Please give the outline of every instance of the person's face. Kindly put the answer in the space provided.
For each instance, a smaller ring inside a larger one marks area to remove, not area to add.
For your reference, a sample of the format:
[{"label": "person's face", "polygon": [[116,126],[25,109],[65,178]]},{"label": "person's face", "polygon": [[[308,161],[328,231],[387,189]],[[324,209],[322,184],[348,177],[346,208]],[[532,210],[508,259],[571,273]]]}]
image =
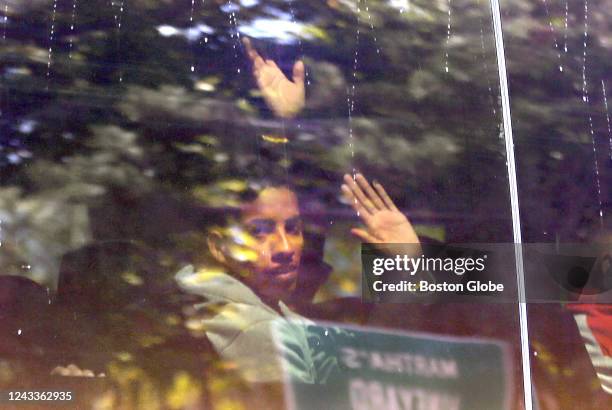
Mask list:
[{"label": "person's face", "polygon": [[302,253],[304,242],[301,219],[296,195],[289,189],[281,187],[265,188],[259,195],[256,200],[243,207],[241,221],[243,226],[254,239],[252,247],[256,254],[256,259],[250,262],[246,281],[262,296],[275,299],[284,299],[295,289]]}]

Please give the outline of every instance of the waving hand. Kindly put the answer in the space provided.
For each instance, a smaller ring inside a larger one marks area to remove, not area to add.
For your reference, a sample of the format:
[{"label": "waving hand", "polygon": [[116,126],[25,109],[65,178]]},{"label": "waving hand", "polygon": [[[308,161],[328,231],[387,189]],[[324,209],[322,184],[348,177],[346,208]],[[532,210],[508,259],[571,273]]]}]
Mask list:
[{"label": "waving hand", "polygon": [[293,81],[288,79],[273,60],[264,60],[253,46],[248,38],[243,38],[243,43],[253,66],[253,74],[265,100],[270,109],[278,116],[284,118],[291,118],[298,114],[303,108],[305,103],[305,68],[302,61],[297,61],[293,67]]},{"label": "waving hand", "polygon": [[392,243],[403,244],[410,243],[419,244],[419,239],[410,222],[403,213],[399,211],[381,184],[374,182],[372,187],[363,175],[357,174],[354,180],[350,175],[344,175],[344,183],[341,188],[343,193],[364,223],[366,229],[354,228],[350,231],[364,242],[373,243]]}]

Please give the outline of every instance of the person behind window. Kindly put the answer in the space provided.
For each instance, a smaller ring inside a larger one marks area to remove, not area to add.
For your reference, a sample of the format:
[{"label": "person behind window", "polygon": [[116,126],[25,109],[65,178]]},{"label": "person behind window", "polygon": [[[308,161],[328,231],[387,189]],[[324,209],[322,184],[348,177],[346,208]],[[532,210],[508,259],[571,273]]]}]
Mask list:
[{"label": "person behind window", "polygon": [[[287,173],[284,179],[269,177],[275,170],[271,168],[264,171],[268,178],[246,184],[249,188],[243,194],[238,208],[224,213],[221,223],[208,230],[207,245],[213,264],[198,266],[188,265],[175,275],[178,284],[186,292],[203,296],[207,302],[198,305],[193,319],[224,361],[234,363],[243,378],[249,381],[267,382],[280,380],[281,374],[271,330],[272,323],[279,320],[308,321],[296,311],[305,311],[293,305],[293,296],[300,293],[298,286],[304,248],[303,224],[297,192],[289,185]],[[364,223],[366,228],[355,228],[351,232],[362,240],[370,242],[405,243],[418,243],[418,239],[409,221],[395,206],[381,185],[375,182],[373,187],[361,174],[352,176],[345,175],[342,191]],[[293,81],[288,80],[273,60],[264,60],[247,39],[243,43],[253,66],[253,74],[268,106],[280,118],[294,117],[304,107],[304,65],[300,60],[293,65]],[[301,343],[308,344],[303,336]]]},{"label": "person behind window", "polygon": [[[212,263],[200,266],[189,265],[179,271],[175,277],[180,287],[186,292],[203,296],[206,302],[197,305],[197,310],[192,319],[210,341],[223,360],[233,363],[246,380],[265,382],[280,380],[281,370],[276,359],[276,352],[271,327],[275,321],[284,320],[308,322],[306,318],[298,313],[300,309],[292,306],[292,296],[296,290],[304,246],[303,225],[297,193],[288,184],[263,182],[249,184],[258,188],[243,193],[243,201],[238,209],[226,210],[222,221],[208,230],[207,243]],[[364,240],[372,242],[401,243],[418,243],[418,239],[408,219],[397,209],[380,184],[371,185],[360,173],[354,179],[347,175],[342,189],[366,226],[353,229],[353,234]]]}]

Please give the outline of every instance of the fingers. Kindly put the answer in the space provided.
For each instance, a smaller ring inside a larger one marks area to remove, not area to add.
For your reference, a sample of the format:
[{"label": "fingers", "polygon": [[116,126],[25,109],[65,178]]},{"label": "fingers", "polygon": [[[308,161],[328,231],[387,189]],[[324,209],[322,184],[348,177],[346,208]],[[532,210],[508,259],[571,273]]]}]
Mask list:
[{"label": "fingers", "polygon": [[304,63],[300,60],[299,60],[294,64],[293,69],[293,81],[294,83],[299,85],[303,85],[305,80],[305,68]]},{"label": "fingers", "polygon": [[344,178],[346,189],[346,194],[355,199],[371,214],[381,210],[388,210],[400,212],[382,185],[375,181],[373,182],[374,190],[363,174],[357,174],[354,180],[350,175],[345,174]]},{"label": "fingers", "polygon": [[367,208],[370,213],[374,213],[377,211],[388,209],[387,205],[383,201],[383,200],[372,187],[363,175],[357,174],[354,179],[347,175],[345,175],[344,180],[348,187],[354,192],[354,196]]},{"label": "fingers", "polygon": [[351,228],[351,233],[359,238],[362,242],[369,243],[378,243],[381,241],[366,231],[362,229],[357,228],[353,228],[352,230]]},{"label": "fingers", "polygon": [[357,212],[359,217],[366,222],[371,216],[370,211],[365,207],[363,205],[355,196],[352,191],[347,185],[343,184],[341,187],[343,193],[349,201],[353,209]]},{"label": "fingers", "polygon": [[391,199],[382,185],[376,181],[374,181],[373,185],[376,190],[384,202],[388,209],[395,211],[399,211],[397,207],[395,205],[392,199]]},{"label": "fingers", "polygon": [[280,69],[277,65],[274,60],[270,59],[266,59],[268,60],[265,60],[265,64],[269,67],[274,69],[280,71]]},{"label": "fingers", "polygon": [[369,198],[374,204],[378,210],[383,210],[387,208],[383,201],[379,196],[374,190],[366,179],[362,174],[357,174],[356,179],[357,184],[358,184]]},{"label": "fingers", "polygon": [[249,57],[255,57],[255,56],[257,53],[253,47],[249,38],[247,37],[243,37],[242,40],[242,42],[245,48]]},{"label": "fingers", "polygon": [[266,64],[262,57],[259,54],[252,45],[250,39],[246,37],[243,37],[242,42],[246,49],[248,57],[252,61],[253,65],[253,71],[257,72]]},{"label": "fingers", "polygon": [[356,199],[355,204],[365,208],[369,212],[367,213],[373,214],[377,209],[371,200],[368,199],[359,186],[353,179],[350,175],[346,174],[344,178],[345,185],[343,185],[343,191],[351,196]]}]

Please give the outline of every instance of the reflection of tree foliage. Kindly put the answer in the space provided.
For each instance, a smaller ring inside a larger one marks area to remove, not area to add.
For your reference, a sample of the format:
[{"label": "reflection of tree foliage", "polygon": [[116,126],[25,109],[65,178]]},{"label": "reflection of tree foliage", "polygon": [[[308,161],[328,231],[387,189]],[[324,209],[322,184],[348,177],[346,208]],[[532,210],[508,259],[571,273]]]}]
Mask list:
[{"label": "reflection of tree foliage", "polygon": [[[74,30],[70,30],[73,8],[60,4],[55,14],[56,34],[48,40],[49,23],[53,17],[51,1],[10,8],[15,24],[9,26],[4,51],[13,73],[4,106],[18,123],[27,121],[34,126],[23,140],[33,156],[8,167],[25,171],[25,164],[51,161],[84,187],[98,186],[101,193],[130,181],[129,195],[138,195],[167,187],[187,193],[258,163],[257,135],[289,133],[296,142],[288,158],[293,169],[323,168],[326,173],[310,176],[310,184],[319,189],[355,164],[387,178],[392,193],[404,192],[407,183],[411,191],[434,197],[447,194],[441,189],[426,188],[434,179],[441,182],[448,173],[448,166],[459,165],[465,139],[459,129],[470,129],[470,138],[487,138],[498,151],[502,148],[495,139],[488,139],[499,120],[490,117],[487,105],[476,106],[470,116],[453,114],[456,100],[466,101],[477,90],[486,96],[486,85],[478,79],[482,67],[471,62],[467,56],[481,56],[478,19],[487,15],[486,7],[467,2],[456,2],[456,18],[455,69],[445,75],[441,63],[445,41],[445,2],[413,2],[403,14],[387,3],[373,2],[357,16],[352,2],[297,2],[265,1],[238,10],[238,19],[243,26],[260,18],[294,17],[302,24],[300,44],[278,47],[269,42],[257,42],[263,53],[278,60],[282,67],[290,65],[294,57],[304,52],[309,70],[308,109],[304,118],[286,125],[269,118],[249,76],[247,63],[231,35],[234,28],[221,4],[213,2],[195,5],[194,22],[207,24],[213,32],[190,43],[179,35],[162,37],[156,28],[165,24],[187,33],[191,9],[164,2],[131,2],[121,16],[121,31],[115,24],[118,11],[101,1],[78,3]],[[360,28],[354,120],[355,158],[349,151],[345,89],[352,81],[357,22]],[[17,184],[36,180],[38,186],[47,184],[47,175],[7,172]],[[428,162],[432,177],[406,178],[417,173]],[[122,141],[123,145],[91,143],[92,138]],[[48,45],[52,48],[50,75],[47,79]],[[20,130],[7,126],[9,134],[18,138]],[[41,142],[50,139],[54,142],[51,150]],[[28,32],[21,24],[28,12]],[[447,122],[441,123],[437,120],[444,111]],[[197,69],[192,75],[189,68],[193,60]],[[335,194],[326,200],[337,206]],[[486,51],[492,64],[490,40]],[[381,54],[375,54],[374,36]],[[495,73],[488,74],[494,84]]]},{"label": "reflection of tree foliage", "polygon": [[300,382],[312,384],[326,384],[340,368],[338,346],[342,346],[341,340],[353,337],[349,331],[334,327],[313,326],[298,322],[283,322],[277,326],[279,342],[282,346],[282,354],[286,370],[291,377]]},{"label": "reflection of tree foliage", "polygon": [[[597,151],[604,214],[609,209],[611,178],[609,139],[601,81],[609,82],[610,67],[610,29],[602,22],[610,20],[610,2],[604,0],[595,2],[509,2],[504,5],[504,27],[507,49],[515,136],[517,140],[518,176],[522,194],[524,235],[531,241],[571,240],[584,239],[584,229],[590,225],[599,225],[599,209],[592,139]],[[584,52],[586,88],[589,97],[586,103],[583,89],[583,72]],[[585,39],[585,4],[588,4],[587,35]],[[592,119],[594,137],[590,135],[589,115]],[[568,8],[568,25],[566,31],[565,24],[566,3]]]}]

